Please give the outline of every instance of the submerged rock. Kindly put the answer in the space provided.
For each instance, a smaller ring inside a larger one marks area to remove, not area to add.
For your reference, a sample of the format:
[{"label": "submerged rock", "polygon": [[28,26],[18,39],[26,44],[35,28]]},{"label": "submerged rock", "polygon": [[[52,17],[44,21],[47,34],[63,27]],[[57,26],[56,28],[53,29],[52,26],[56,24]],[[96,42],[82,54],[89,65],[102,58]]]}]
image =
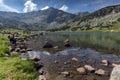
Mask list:
[{"label": "submerged rock", "polygon": [[110,80],[120,80],[120,65],[115,67],[114,67],[111,73]]},{"label": "submerged rock", "polygon": [[78,73],[82,75],[86,74],[86,69],[83,67],[79,67],[81,68],[77,68],[77,72],[80,72]]}]

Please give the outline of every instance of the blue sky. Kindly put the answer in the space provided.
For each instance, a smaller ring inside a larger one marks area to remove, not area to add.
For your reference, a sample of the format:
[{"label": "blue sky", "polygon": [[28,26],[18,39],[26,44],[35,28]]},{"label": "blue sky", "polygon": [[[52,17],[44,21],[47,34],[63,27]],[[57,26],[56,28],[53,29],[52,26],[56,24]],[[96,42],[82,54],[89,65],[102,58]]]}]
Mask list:
[{"label": "blue sky", "polygon": [[41,10],[42,8],[42,10],[46,9],[50,7],[52,7],[68,12],[72,13],[83,12],[92,12],[99,9],[104,7],[106,6],[120,4],[120,0],[0,0],[0,11],[5,11],[20,12],[18,13],[24,12],[28,12],[36,10]]}]

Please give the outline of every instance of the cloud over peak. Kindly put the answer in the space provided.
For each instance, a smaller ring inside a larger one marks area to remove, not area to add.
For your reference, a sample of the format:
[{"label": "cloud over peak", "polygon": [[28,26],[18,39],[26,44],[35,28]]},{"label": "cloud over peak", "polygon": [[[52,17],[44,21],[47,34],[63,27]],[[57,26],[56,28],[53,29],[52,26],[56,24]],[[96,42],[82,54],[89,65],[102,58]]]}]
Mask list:
[{"label": "cloud over peak", "polygon": [[5,4],[3,0],[0,0],[0,10],[4,11],[15,12],[19,13],[19,11],[14,8],[11,7]]},{"label": "cloud over peak", "polygon": [[49,6],[44,6],[46,7],[41,8],[41,10],[46,10],[50,8]]},{"label": "cloud over peak", "polygon": [[60,8],[59,9],[59,10],[66,11],[70,8],[66,5],[64,5]]},{"label": "cloud over peak", "polygon": [[27,0],[24,5],[25,6],[23,10],[23,12],[26,12],[24,13],[29,12],[37,10],[37,4],[33,3],[32,0]]}]

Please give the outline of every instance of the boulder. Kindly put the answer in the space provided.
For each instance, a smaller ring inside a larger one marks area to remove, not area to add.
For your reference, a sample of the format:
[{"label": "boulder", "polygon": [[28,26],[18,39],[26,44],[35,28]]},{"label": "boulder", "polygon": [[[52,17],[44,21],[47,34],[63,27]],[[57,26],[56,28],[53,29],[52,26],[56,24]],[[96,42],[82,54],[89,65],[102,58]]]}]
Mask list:
[{"label": "boulder", "polygon": [[120,65],[115,67],[114,67],[112,71],[110,76],[110,80],[120,80]]},{"label": "boulder", "polygon": [[95,74],[102,76],[107,74],[106,73],[105,70],[101,69],[97,69],[99,70],[95,71]]},{"label": "boulder", "polygon": [[53,46],[51,42],[47,41],[43,47],[44,48],[53,48]]},{"label": "boulder", "polygon": [[82,75],[86,74],[86,69],[83,67],[79,67],[81,68],[77,68],[77,72],[80,72],[78,73]]},{"label": "boulder", "polygon": [[94,69],[93,67],[89,65],[85,65],[85,67],[84,65],[85,69],[91,72],[94,72],[95,71],[95,67]]},{"label": "boulder", "polygon": [[109,61],[107,60],[102,60],[101,62],[103,66],[108,66],[109,65]]}]

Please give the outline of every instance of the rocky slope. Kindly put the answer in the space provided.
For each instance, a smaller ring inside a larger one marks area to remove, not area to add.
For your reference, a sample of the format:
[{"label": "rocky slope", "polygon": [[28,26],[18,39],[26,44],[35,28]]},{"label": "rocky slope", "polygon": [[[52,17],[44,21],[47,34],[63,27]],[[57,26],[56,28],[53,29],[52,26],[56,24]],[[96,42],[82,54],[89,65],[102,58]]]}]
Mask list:
[{"label": "rocky slope", "polygon": [[105,27],[107,28],[111,26],[109,25],[111,25],[119,20],[120,16],[120,5],[116,5],[112,6],[109,6],[96,11],[85,16],[81,18],[81,17],[76,18],[71,24],[68,24],[68,27],[69,25],[72,29],[75,28],[73,29],[77,28],[78,30],[78,28],[82,30],[95,29],[99,29]]}]

